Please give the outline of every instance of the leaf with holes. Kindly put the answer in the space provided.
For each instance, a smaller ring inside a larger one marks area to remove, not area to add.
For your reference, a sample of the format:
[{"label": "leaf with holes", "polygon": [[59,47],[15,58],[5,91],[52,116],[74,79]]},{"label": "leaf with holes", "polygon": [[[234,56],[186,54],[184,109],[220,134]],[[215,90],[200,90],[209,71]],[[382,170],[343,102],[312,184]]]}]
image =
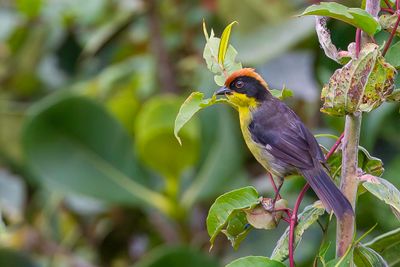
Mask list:
[{"label": "leaf with holes", "polygon": [[[304,233],[312,224],[316,222],[319,217],[325,213],[325,209],[320,201],[317,201],[311,205],[307,206],[303,211],[298,217],[298,223],[295,229],[294,237],[295,239],[294,244],[295,248],[301,240]],[[288,248],[289,234],[289,226],[278,241],[276,246],[272,253],[271,259],[279,261],[283,261],[287,259],[289,254]]]},{"label": "leaf with holes", "polygon": [[370,35],[373,35],[378,32],[381,28],[379,23],[375,20],[373,16],[364,10],[359,8],[349,8],[343,5],[333,2],[324,2],[319,4],[310,6],[299,16],[312,15],[331,17],[343,21],[357,28],[359,28]]},{"label": "leaf with holes", "polygon": [[330,115],[341,116],[361,111],[368,112],[380,106],[387,96],[391,94],[394,88],[394,78],[397,72],[394,67],[386,62],[380,52],[378,44],[368,43],[362,49],[357,59],[353,59],[343,67],[335,71],[328,83],[322,88],[321,99],[324,102],[321,111]]},{"label": "leaf with holes", "polygon": [[213,244],[215,239],[219,232],[223,229],[236,213],[237,211],[255,206],[260,202],[258,193],[254,187],[249,186],[231,191],[220,196],[216,200],[210,208],[207,218],[206,222],[207,226],[207,230],[210,237],[211,247]]},{"label": "leaf with holes", "polygon": [[[397,14],[384,14],[379,17],[379,22],[382,27],[382,29],[391,33],[393,30],[395,26],[398,16]],[[396,30],[396,35],[400,35],[400,28],[399,26]]]}]

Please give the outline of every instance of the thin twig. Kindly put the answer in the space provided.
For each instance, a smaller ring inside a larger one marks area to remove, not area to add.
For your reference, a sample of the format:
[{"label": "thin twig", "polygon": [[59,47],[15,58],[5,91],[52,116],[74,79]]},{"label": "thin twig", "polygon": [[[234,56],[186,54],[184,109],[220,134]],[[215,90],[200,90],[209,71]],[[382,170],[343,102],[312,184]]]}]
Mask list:
[{"label": "thin twig", "polygon": [[271,183],[273,187],[275,193],[277,197],[277,199],[281,199],[281,197],[278,189],[271,173],[269,172],[268,171],[268,175]]},{"label": "thin twig", "polygon": [[338,147],[341,143],[344,136],[344,133],[342,133],[339,137],[335,143],[332,147],[330,151],[326,154],[325,159],[326,157],[326,160],[330,158],[332,154],[336,151]]},{"label": "thin twig", "polygon": [[310,187],[308,183],[303,187],[303,188],[297,198],[293,211],[290,221],[289,228],[289,257],[290,267],[294,267],[294,230],[297,223],[297,216],[299,207],[304,196],[309,187]]},{"label": "thin twig", "polygon": [[387,12],[391,14],[394,14],[396,12],[392,9],[386,8],[381,8],[381,10]]},{"label": "thin twig", "polygon": [[[389,9],[393,11],[393,7],[392,6],[388,0],[384,0],[385,3]],[[382,9],[383,11],[383,8]]]},{"label": "thin twig", "polygon": [[397,16],[398,16],[394,27],[386,43],[383,51],[382,54],[384,57],[387,52],[392,42],[397,30],[399,26],[400,20],[400,13],[398,10],[397,12]]},{"label": "thin twig", "polygon": [[361,31],[362,33],[361,29],[357,28],[356,33],[356,55],[357,59],[361,50]]},{"label": "thin twig", "polygon": [[397,0],[396,3],[396,10],[399,10],[400,6],[400,0]]}]

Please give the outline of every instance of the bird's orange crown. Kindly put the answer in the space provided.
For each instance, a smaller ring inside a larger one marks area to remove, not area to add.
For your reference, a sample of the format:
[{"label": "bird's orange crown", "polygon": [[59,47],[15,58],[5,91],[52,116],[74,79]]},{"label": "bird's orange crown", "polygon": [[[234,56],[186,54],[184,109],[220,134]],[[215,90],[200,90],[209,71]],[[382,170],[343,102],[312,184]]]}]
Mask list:
[{"label": "bird's orange crown", "polygon": [[242,76],[246,76],[251,77],[257,80],[267,89],[268,89],[268,86],[264,79],[256,72],[255,73],[255,69],[251,68],[244,68],[234,72],[226,79],[225,84],[226,87],[229,87],[230,83],[236,79],[237,78]]}]

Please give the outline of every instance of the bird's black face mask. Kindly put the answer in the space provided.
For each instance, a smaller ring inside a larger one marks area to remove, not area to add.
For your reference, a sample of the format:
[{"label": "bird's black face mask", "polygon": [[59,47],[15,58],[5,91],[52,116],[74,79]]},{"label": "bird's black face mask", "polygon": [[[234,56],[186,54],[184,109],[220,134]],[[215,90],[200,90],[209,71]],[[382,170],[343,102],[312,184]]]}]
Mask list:
[{"label": "bird's black face mask", "polygon": [[233,80],[229,85],[229,87],[225,86],[221,87],[216,91],[216,95],[226,95],[239,94],[243,94],[249,98],[253,98],[257,101],[264,101],[268,97],[269,93],[267,88],[256,79],[252,77],[246,76],[241,76]]}]

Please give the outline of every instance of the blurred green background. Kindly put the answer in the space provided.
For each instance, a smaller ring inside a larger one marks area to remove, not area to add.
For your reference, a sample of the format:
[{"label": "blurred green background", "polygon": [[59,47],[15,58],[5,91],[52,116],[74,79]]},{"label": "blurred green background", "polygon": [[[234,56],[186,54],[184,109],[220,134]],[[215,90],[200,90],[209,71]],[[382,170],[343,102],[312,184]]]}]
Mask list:
[{"label": "blurred green background", "polygon": [[[241,138],[235,112],[228,107],[220,105],[204,110],[182,130],[182,148],[173,136],[174,119],[183,100],[193,91],[202,91],[209,97],[217,87],[202,58],[205,41],[202,30],[202,19],[220,35],[225,25],[236,19],[240,23],[233,28],[231,44],[238,50],[240,60],[246,66],[256,67],[273,88],[280,89],[284,85],[294,91],[294,96],[287,101],[315,133],[341,134],[344,119],[325,116],[319,112],[321,87],[339,65],[324,56],[317,41],[312,17],[298,18],[294,16],[312,2],[303,0],[245,0],[239,1],[217,0],[142,0],[0,0],[0,213],[0,266],[108,266],[112,267],[187,266],[222,266],[233,259],[247,255],[269,255],[286,226],[283,221],[275,231],[254,230],[235,252],[225,238],[219,237],[211,253],[204,222],[208,209],[217,196],[229,190],[251,184],[266,196],[271,196],[273,191],[263,170],[249,154]],[[361,144],[385,163],[385,178],[400,188],[400,130],[398,106],[384,103],[379,109],[364,117]],[[399,225],[389,208],[367,194],[360,195],[357,213],[358,232],[363,233],[377,222],[378,226],[368,238],[388,231]],[[310,266],[323,234],[318,226],[313,226],[305,235],[302,245],[296,250],[297,266]],[[354,38],[355,28],[332,20],[329,25],[336,45],[344,50]],[[304,182],[298,177],[286,181],[281,194],[292,204]],[[310,190],[303,205],[311,203],[316,198]],[[360,1],[340,1],[348,6],[360,6]],[[329,146],[333,140],[319,138],[322,144]],[[380,43],[386,38],[383,32],[375,37]],[[333,243],[329,252],[333,258],[335,248]],[[335,227],[331,227],[330,235],[333,241]]]}]

